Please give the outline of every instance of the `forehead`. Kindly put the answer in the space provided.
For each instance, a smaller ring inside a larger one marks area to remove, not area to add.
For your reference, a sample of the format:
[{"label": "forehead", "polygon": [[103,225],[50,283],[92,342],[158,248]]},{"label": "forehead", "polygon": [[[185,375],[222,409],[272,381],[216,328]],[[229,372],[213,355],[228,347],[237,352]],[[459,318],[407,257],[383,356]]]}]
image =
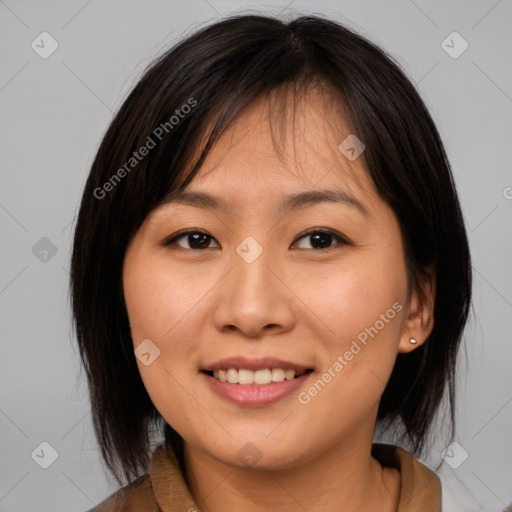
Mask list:
[{"label": "forehead", "polygon": [[[187,187],[186,191],[199,191],[225,198],[227,203],[235,202],[247,207],[254,206],[270,200],[276,202],[284,195],[297,194],[315,190],[336,190],[362,204],[366,204],[369,211],[377,196],[374,185],[365,167],[364,154],[352,161],[338,148],[340,144],[352,134],[349,121],[340,102],[327,90],[318,87],[310,89],[305,95],[296,95],[288,88],[273,91],[268,95],[261,95],[246,108],[216,142],[206,157],[201,167]],[[165,202],[174,197],[172,193]]]}]

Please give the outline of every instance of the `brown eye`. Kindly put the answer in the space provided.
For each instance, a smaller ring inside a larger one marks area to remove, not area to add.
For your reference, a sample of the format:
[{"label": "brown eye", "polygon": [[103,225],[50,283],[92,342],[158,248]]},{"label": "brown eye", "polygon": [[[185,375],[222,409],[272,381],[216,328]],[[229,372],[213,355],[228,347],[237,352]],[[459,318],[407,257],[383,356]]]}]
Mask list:
[{"label": "brown eye", "polygon": [[[337,245],[347,245],[349,242],[339,235],[331,231],[327,230],[312,230],[298,238],[298,240],[305,239],[309,239],[309,243],[310,247],[305,247],[305,249],[316,249],[323,250],[331,248]],[[338,242],[333,245],[332,243],[333,241]]]},{"label": "brown eye", "polygon": [[[198,250],[210,248],[210,241],[215,240],[211,236],[203,232],[199,231],[187,231],[174,236],[171,238],[163,242],[162,246],[168,247],[173,245],[177,245],[183,249],[187,249]],[[189,247],[181,245],[182,244],[177,242],[182,239],[184,239]]]},{"label": "brown eye", "polygon": [[[209,244],[216,239],[204,232],[195,230],[189,230],[173,236],[162,243],[163,247],[178,246],[183,249],[200,250],[216,247]],[[298,248],[310,250],[314,249],[321,250],[326,250],[341,245],[341,246],[350,244],[345,238],[329,230],[320,230],[316,229],[308,232],[300,236],[297,240],[305,239],[309,241],[309,247],[300,247]],[[185,246],[181,243],[179,243],[182,239],[185,240]]]}]

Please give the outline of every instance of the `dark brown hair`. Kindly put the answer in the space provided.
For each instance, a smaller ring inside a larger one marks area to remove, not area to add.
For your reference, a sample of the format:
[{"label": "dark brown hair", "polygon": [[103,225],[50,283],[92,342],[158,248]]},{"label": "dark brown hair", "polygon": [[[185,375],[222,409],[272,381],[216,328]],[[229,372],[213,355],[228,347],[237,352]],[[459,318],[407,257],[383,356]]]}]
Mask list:
[{"label": "dark brown hair", "polygon": [[[124,102],[105,133],[86,182],[76,226],[71,265],[71,290],[74,325],[82,362],[87,376],[95,431],[105,463],[120,484],[147,472],[150,453],[149,430],[156,429],[182,460],[182,439],[157,412],[144,386],[136,363],[122,288],[122,269],[126,247],[148,214],[172,191],[181,190],[192,180],[214,142],[254,99],[288,83],[304,93],[311,84],[325,83],[347,111],[353,130],[365,145],[364,162],[381,198],[392,207],[400,225],[410,286],[416,286],[429,268],[434,270],[437,281],[434,329],[424,344],[409,354],[400,354],[381,400],[378,415],[379,423],[393,424],[415,454],[421,454],[442,398],[448,389],[453,437],[455,364],[462,333],[469,313],[472,281],[470,257],[464,222],[447,157],[434,122],[414,87],[393,59],[375,45],[340,24],[317,16],[303,16],[288,22],[268,16],[242,15],[229,17],[195,32],[153,62]],[[133,157],[145,145],[145,157]]]}]

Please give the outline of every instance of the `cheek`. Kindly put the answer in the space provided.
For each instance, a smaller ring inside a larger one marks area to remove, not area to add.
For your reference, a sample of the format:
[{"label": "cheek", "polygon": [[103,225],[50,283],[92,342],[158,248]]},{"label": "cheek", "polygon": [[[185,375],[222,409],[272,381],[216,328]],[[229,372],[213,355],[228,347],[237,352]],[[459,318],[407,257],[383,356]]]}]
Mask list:
[{"label": "cheek", "polygon": [[197,316],[200,312],[200,298],[206,293],[199,287],[191,285],[190,277],[169,268],[168,262],[147,259],[140,256],[127,259],[127,271],[124,276],[124,292],[131,328],[131,334],[134,349],[148,345],[156,356],[147,367],[138,357],[137,364],[146,389],[155,406],[167,421],[190,409],[190,404],[187,405],[187,396],[180,383],[185,383],[192,373],[197,371],[197,360],[198,344],[200,339],[199,330],[202,323]]},{"label": "cheek", "polygon": [[[328,304],[327,308],[332,306],[329,330],[324,328],[327,334],[319,338],[321,342],[318,347],[322,352],[322,364],[315,379],[299,398],[299,403],[310,409],[307,414],[319,419],[323,418],[330,423],[328,430],[333,435],[339,435],[339,428],[347,435],[353,429],[357,429],[362,423],[369,413],[375,412],[388,381],[395,363],[398,349],[398,341],[405,312],[403,302],[394,299],[401,296],[390,291],[379,295],[363,293],[362,286],[346,287],[338,297],[341,301]],[[342,307],[346,299],[347,308]]]},{"label": "cheek", "polygon": [[[396,309],[403,309],[407,288],[405,269],[400,259],[386,258],[379,261],[372,257],[359,257],[356,255],[342,264],[332,265],[322,272],[306,272],[295,279],[294,287],[299,297],[305,297],[304,302],[311,313],[322,333],[319,337],[336,345],[339,340],[345,342],[356,337],[359,333],[372,326],[378,321],[381,327],[381,315],[385,316],[387,331],[390,324],[399,324],[401,316]],[[401,307],[392,308],[394,303],[398,303]]]},{"label": "cheek", "polygon": [[[131,326],[131,331],[134,349],[149,339],[159,350],[158,356],[147,366],[137,359],[138,368],[145,387],[155,407],[166,421],[186,436],[190,425],[195,425],[201,414],[194,401],[190,399],[191,390],[187,380],[197,369],[197,354],[200,337],[198,330],[202,324],[198,317],[200,313],[200,298],[206,293],[199,287],[191,285],[191,277],[170,268],[167,262],[144,259],[140,254],[137,258],[132,256],[127,262],[124,283],[125,298]],[[202,425],[196,425],[195,429],[201,431]]]},{"label": "cheek", "polygon": [[142,256],[128,260],[130,271],[125,273],[124,284],[125,298],[133,334],[139,339],[147,338],[164,341],[170,338],[183,322],[189,323],[189,316],[210,287],[207,280],[198,279],[197,275],[192,275],[188,272],[171,266],[164,258],[146,258]]},{"label": "cheek", "polygon": [[[377,404],[384,390],[396,360],[399,338],[406,309],[405,305],[407,286],[405,266],[399,250],[389,250],[356,255],[339,265],[313,277],[302,277],[302,295],[307,298],[308,310],[315,314],[307,314],[314,326],[323,354],[320,381],[308,394],[316,404],[319,415],[323,409],[331,410],[329,403],[340,404],[332,414],[343,416],[343,411],[360,409],[361,415],[373,404]],[[352,403],[356,397],[358,403]]]}]

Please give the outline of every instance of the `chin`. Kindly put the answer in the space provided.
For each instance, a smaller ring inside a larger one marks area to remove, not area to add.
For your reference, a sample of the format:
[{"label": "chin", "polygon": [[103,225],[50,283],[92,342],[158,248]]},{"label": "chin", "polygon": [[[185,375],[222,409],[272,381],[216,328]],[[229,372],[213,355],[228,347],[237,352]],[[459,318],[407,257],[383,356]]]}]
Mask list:
[{"label": "chin", "polygon": [[296,442],[285,444],[279,439],[271,440],[261,435],[252,441],[250,436],[245,436],[239,440],[231,439],[229,445],[224,444],[219,451],[209,453],[224,463],[239,469],[243,469],[263,471],[280,470],[287,469],[297,465],[304,456],[297,448],[303,444]]}]

